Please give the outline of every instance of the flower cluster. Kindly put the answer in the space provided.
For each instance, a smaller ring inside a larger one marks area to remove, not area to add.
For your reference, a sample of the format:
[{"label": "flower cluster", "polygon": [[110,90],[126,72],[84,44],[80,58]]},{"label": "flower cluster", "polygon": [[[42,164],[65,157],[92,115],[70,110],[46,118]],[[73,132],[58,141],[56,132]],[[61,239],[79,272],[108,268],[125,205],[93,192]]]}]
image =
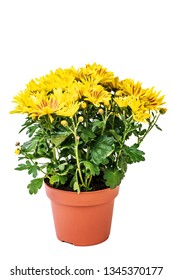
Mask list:
[{"label": "flower cluster", "polygon": [[[140,144],[148,133],[154,126],[158,127],[156,123],[160,115],[167,111],[163,107],[164,101],[164,97],[153,88],[143,88],[140,82],[135,82],[131,79],[126,79],[121,81],[110,71],[98,64],[95,63],[91,65],[89,64],[82,68],[76,69],[72,67],[68,69],[58,69],[44,76],[30,81],[26,86],[25,90],[20,92],[13,100],[16,105],[15,109],[10,113],[19,113],[27,115],[27,119],[23,127],[27,129],[27,133],[31,139],[16,149],[16,154],[22,153],[24,155],[18,159],[27,159],[25,165],[20,164],[18,170],[28,169],[30,174],[37,178],[37,171],[43,171],[46,179],[47,177],[51,184],[59,187],[67,182],[75,190],[79,192],[82,190],[89,190],[95,177],[100,176],[108,187],[115,187],[122,179],[126,171],[126,164],[136,162],[144,159],[138,148]],[[137,143],[130,147],[125,144],[131,135],[135,135],[137,139]],[[41,157],[49,159],[48,163],[41,167],[37,161]],[[34,179],[30,185],[30,193],[35,193],[34,185],[39,179]],[[114,179],[110,180],[109,177],[112,173]],[[142,129],[144,123],[148,128]]]}]

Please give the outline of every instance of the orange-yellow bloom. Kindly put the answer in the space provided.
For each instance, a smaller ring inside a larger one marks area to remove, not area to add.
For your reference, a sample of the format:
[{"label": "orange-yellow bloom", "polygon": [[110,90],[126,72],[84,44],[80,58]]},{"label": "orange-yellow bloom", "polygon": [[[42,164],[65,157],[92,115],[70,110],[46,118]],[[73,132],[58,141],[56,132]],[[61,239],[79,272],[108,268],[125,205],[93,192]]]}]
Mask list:
[{"label": "orange-yellow bloom", "polygon": [[107,107],[108,104],[111,99],[111,94],[105,90],[104,89],[101,85],[94,85],[86,84],[86,86],[83,94],[85,97],[84,99],[92,103],[96,106],[100,106],[100,103],[105,103]]},{"label": "orange-yellow bloom", "polygon": [[30,106],[29,113],[32,118],[44,116],[42,115],[48,115],[50,119],[51,123],[53,120],[52,114],[56,114],[61,111],[64,106],[64,101],[63,94],[53,94],[47,95],[43,93],[43,94],[38,93],[34,96],[31,96],[30,101]]},{"label": "orange-yellow bloom", "polygon": [[100,64],[93,63],[92,65],[88,64],[87,64],[85,68],[80,68],[79,73],[79,79],[83,82],[88,81],[92,83],[104,85],[111,83],[114,83],[114,76],[113,72],[107,71],[107,69],[102,67]]},{"label": "orange-yellow bloom", "polygon": [[154,89],[154,87],[145,89],[142,88],[142,84],[139,82],[135,83],[134,80],[130,79],[126,79],[118,83],[118,91],[116,92],[116,96],[125,98],[124,100],[126,100],[126,98],[124,97],[133,97],[140,101],[145,110],[151,110],[156,111],[160,109],[163,104],[165,104],[165,102],[163,102],[164,98],[164,94],[163,96],[160,96],[160,92],[156,92]]}]

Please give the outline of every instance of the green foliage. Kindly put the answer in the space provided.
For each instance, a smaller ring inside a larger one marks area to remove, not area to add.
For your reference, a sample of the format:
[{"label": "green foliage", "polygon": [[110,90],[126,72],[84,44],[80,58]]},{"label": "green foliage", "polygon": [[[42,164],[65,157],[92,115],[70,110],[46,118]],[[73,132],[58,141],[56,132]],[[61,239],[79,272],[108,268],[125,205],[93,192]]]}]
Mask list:
[{"label": "green foliage", "polygon": [[122,170],[114,169],[116,170],[110,169],[106,169],[104,173],[104,177],[106,186],[111,187],[109,188],[114,188],[120,184],[122,179],[123,179],[124,175],[124,172]]},{"label": "green foliage", "polygon": [[[20,154],[18,160],[22,161],[15,169],[19,171],[26,170],[33,178],[28,186],[29,194],[36,194],[41,187],[44,179],[47,178],[52,186],[57,188],[68,185],[74,191],[80,193],[81,189],[87,191],[92,190],[93,180],[97,177],[104,181],[107,187],[114,188],[121,183],[127,171],[128,164],[137,163],[145,160],[144,156],[144,152],[139,149],[141,143],[148,133],[154,126],[160,130],[156,123],[157,119],[155,115],[148,123],[148,127],[134,121],[130,109],[128,109],[121,115],[121,111],[116,109],[116,114],[102,109],[100,110],[101,114],[98,114],[98,108],[90,105],[87,120],[85,114],[79,110],[79,115],[72,118],[60,118],[55,115],[52,123],[47,115],[35,120],[28,117],[21,130],[26,130],[26,134],[29,139],[19,146]],[[135,140],[131,146],[127,146],[128,140],[132,135]],[[78,116],[83,116],[83,121],[78,122]],[[67,125],[63,126],[60,122],[65,120]]]},{"label": "green foliage", "polygon": [[40,168],[37,163],[38,162],[35,162],[33,163],[28,160],[27,160],[25,164],[19,164],[17,168],[14,169],[19,171],[24,170],[28,170],[28,174],[30,174],[35,178],[37,177],[38,173],[38,172],[40,169]]},{"label": "green foliage", "polygon": [[90,128],[84,128],[86,127],[83,128],[82,126],[82,132],[80,136],[83,141],[87,143],[88,142],[92,139],[94,139],[96,136]]},{"label": "green foliage", "polygon": [[114,151],[114,147],[113,143],[114,141],[113,137],[109,137],[105,135],[101,135],[93,145],[92,149],[91,150],[91,156],[92,162],[98,165],[102,163],[104,164],[105,163],[105,159]]},{"label": "green foliage", "polygon": [[32,181],[28,184],[27,188],[29,189],[29,193],[32,194],[36,194],[38,191],[42,186],[43,182],[43,178],[39,178],[35,179],[31,180]]},{"label": "green foliage", "polygon": [[94,164],[89,161],[84,161],[80,162],[83,163],[85,167],[85,172],[86,176],[92,176],[99,175],[100,171],[99,167],[98,166]]},{"label": "green foliage", "polygon": [[35,150],[36,147],[38,142],[38,141],[39,140],[34,138],[24,143],[21,147],[22,152],[25,152],[23,153],[27,152],[27,153]]},{"label": "green foliage", "polygon": [[138,149],[139,144],[135,144],[129,147],[125,145],[123,151],[123,152],[126,157],[126,162],[130,164],[138,162],[143,161],[145,160],[144,155],[145,153],[142,151]]},{"label": "green foliage", "polygon": [[54,185],[52,184],[57,183],[59,184],[57,185],[61,184],[64,185],[66,182],[68,178],[66,175],[60,175],[56,174],[50,177],[50,184]]},{"label": "green foliage", "polygon": [[58,132],[56,134],[52,135],[50,139],[53,144],[57,147],[59,147],[61,143],[65,141],[65,140],[71,133],[72,132],[65,131],[62,131]]}]

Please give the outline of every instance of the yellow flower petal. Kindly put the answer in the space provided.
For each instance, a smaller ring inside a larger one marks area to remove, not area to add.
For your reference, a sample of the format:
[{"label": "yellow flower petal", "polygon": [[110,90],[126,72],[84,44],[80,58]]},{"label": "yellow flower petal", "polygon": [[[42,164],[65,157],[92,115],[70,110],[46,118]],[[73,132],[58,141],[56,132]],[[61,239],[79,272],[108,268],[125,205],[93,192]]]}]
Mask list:
[{"label": "yellow flower petal", "polygon": [[14,152],[17,156],[18,155],[22,152],[21,151],[18,147],[17,150],[16,148]]}]

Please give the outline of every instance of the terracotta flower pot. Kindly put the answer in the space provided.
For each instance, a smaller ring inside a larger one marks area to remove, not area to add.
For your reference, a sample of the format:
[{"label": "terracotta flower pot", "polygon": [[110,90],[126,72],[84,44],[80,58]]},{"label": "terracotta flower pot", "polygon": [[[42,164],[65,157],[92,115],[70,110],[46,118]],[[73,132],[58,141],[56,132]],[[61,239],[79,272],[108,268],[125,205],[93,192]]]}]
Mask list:
[{"label": "terracotta flower pot", "polygon": [[47,196],[50,197],[57,238],[62,241],[70,243],[79,246],[85,246],[94,245],[100,243],[104,241],[109,237],[111,226],[113,209],[114,203],[114,198],[118,195],[119,189],[119,185],[114,189],[106,189],[98,191],[86,192],[82,192],[78,195],[76,192],[64,191],[52,188],[45,184]]}]

